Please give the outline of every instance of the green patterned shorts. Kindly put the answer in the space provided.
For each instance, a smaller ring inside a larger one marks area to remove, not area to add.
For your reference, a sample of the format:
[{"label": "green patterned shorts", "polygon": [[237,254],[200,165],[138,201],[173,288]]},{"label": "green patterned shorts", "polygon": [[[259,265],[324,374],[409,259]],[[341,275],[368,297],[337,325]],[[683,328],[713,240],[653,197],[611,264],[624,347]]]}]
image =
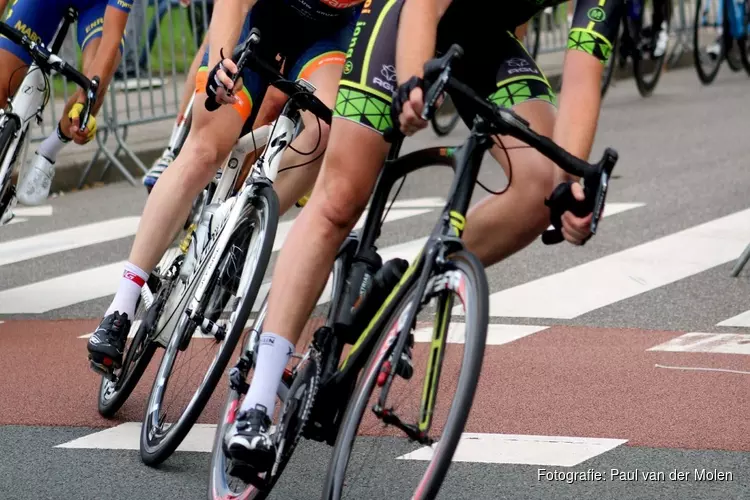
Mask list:
[{"label": "green patterned shorts", "polygon": [[[356,24],[347,55],[333,116],[347,118],[381,133],[392,125],[390,113],[391,97],[397,85],[395,69],[395,50],[399,16],[404,0],[374,0],[366,3]],[[463,29],[455,18],[449,19],[450,10],[442,19],[438,30],[437,49],[438,55],[454,43],[459,43],[464,49],[464,56],[453,64],[453,75],[496,104],[508,108],[529,100],[541,100],[556,106],[556,97],[546,78],[522,44],[509,31]],[[462,103],[461,96],[451,96],[463,120],[470,124],[474,117]],[[471,28],[471,23],[463,23]]]}]

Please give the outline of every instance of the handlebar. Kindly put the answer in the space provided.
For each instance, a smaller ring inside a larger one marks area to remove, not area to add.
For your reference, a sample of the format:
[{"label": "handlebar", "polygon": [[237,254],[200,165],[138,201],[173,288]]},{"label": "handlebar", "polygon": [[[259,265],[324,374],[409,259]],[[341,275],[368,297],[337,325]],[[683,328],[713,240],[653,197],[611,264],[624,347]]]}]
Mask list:
[{"label": "handlebar", "polygon": [[[246,41],[235,49],[232,56],[232,61],[236,64],[238,71],[230,77],[233,83],[237,81],[246,66],[260,75],[262,81],[266,81],[273,86],[288,96],[291,101],[302,110],[308,110],[330,126],[332,118],[332,110],[313,94],[312,90],[301,83],[290,80],[281,75],[278,69],[264,61],[253,51],[253,47],[260,42],[260,31],[253,27]],[[208,111],[212,112],[219,108],[220,104],[215,99],[208,97],[205,102],[205,107]]]},{"label": "handlebar", "polygon": [[422,115],[422,119],[429,120],[435,112],[438,100],[445,90],[462,95],[475,113],[485,121],[493,134],[510,135],[524,142],[537,150],[571,175],[583,178],[586,198],[584,202],[578,202],[574,199],[551,198],[547,203],[551,211],[554,229],[547,232],[543,238],[546,243],[551,244],[562,240],[560,217],[564,211],[569,209],[580,218],[592,212],[591,231],[595,235],[602,214],[612,171],[618,159],[617,151],[607,147],[601,159],[594,165],[571,154],[547,137],[538,134],[530,128],[529,123],[510,109],[500,107],[479,96],[469,87],[451,76],[451,63],[464,54],[460,46],[455,44],[441,57],[428,61],[424,67],[425,104]]},{"label": "handlebar", "polygon": [[47,73],[57,72],[83,89],[87,95],[80,118],[80,129],[85,128],[91,115],[91,110],[96,100],[101,78],[97,76],[90,80],[84,75],[59,57],[51,52],[42,44],[34,41],[24,34],[4,22],[0,22],[0,35],[4,36],[27,51],[38,66]]}]

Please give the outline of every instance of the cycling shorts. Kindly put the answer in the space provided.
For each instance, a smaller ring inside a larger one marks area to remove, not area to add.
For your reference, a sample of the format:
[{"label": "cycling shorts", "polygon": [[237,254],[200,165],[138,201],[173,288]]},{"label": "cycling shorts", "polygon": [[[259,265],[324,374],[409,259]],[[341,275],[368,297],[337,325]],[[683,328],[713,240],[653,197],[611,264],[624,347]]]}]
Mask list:
[{"label": "cycling shorts", "polygon": [[[486,1],[470,2],[455,0],[439,22],[436,47],[437,54],[443,53],[455,42],[464,49],[464,56],[453,63],[453,75],[495,104],[509,108],[524,102],[535,100],[556,105],[556,96],[544,74],[519,40],[514,36],[513,31],[545,6],[519,0],[513,3]],[[392,126],[390,108],[397,81],[395,69],[396,44],[400,13],[405,0],[373,0],[364,10],[357,21],[345,64],[333,116],[347,118],[381,133]],[[573,31],[581,42],[571,48],[583,50],[606,60],[612,46],[607,37],[600,35],[587,24],[585,29],[578,29],[574,20]],[[474,116],[462,95],[451,96],[462,119],[469,125],[473,122]],[[617,16],[612,16],[606,20],[606,27],[613,23],[617,29]],[[579,0],[578,9],[583,4],[597,0]],[[506,16],[495,15],[497,10],[504,10]],[[611,5],[619,5],[618,0],[608,0]],[[595,42],[587,43],[585,36],[589,36]],[[581,22],[581,16],[576,15],[577,22]],[[560,2],[544,2],[553,5]]]},{"label": "cycling shorts", "polygon": [[[316,69],[329,64],[344,65],[345,53],[349,43],[359,9],[351,9],[348,15],[332,23],[313,22],[296,14],[287,6],[275,0],[260,0],[251,10],[247,17],[240,36],[240,41],[245,41],[254,27],[260,31],[260,42],[253,50],[266,62],[270,64],[276,63],[284,76],[289,79],[308,78]],[[232,106],[240,113],[247,126],[253,123],[269,84],[248,68],[244,68],[242,72],[243,88],[237,96],[240,101]],[[205,92],[208,74],[211,69],[208,65],[210,46],[204,55],[196,80],[196,92]],[[225,57],[231,55],[224,52]]]},{"label": "cycling shorts", "polygon": [[[131,9],[133,0],[71,0],[67,1],[53,0],[11,0],[5,23],[15,28],[25,34],[34,41],[40,41],[45,44],[49,44],[57,30],[68,8],[72,7],[78,12],[77,31],[77,40],[82,51],[93,40],[102,37],[105,11],[109,6],[129,13]],[[10,52],[26,63],[31,64],[31,56],[22,48],[4,37],[0,37],[0,49]],[[122,53],[124,43],[124,39],[120,49]]]}]

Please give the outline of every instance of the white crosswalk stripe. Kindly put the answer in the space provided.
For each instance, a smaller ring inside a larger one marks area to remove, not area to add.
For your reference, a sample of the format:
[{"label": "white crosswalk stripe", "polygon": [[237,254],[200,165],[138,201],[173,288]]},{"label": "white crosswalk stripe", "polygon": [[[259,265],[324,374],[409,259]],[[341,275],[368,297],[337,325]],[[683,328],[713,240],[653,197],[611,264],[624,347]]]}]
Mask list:
[{"label": "white crosswalk stripe", "polygon": [[[110,296],[115,292],[123,261],[106,264],[9,288],[3,288],[0,281],[0,314],[41,314],[71,306],[83,302]],[[80,250],[108,242],[133,236],[137,229],[139,217],[131,216],[102,221],[11,240],[0,243],[0,267],[28,262],[65,251]],[[435,212],[444,206],[445,200],[437,197],[424,197],[396,201],[385,219],[386,224],[397,224],[401,221]],[[425,236],[400,243],[379,248],[383,262],[397,257],[411,261],[417,256],[426,241]],[[28,218],[51,216],[54,209],[48,205],[39,207],[21,207],[15,212]],[[610,203],[606,206],[605,217],[644,207],[644,203]],[[278,251],[285,240],[293,221],[284,221],[279,226],[273,250]],[[254,308],[256,312],[270,290],[270,283],[265,283],[259,292]],[[319,305],[330,300],[330,282],[320,299]],[[366,212],[360,219],[356,227],[360,228],[364,223]],[[492,315],[503,315],[493,309]]]}]

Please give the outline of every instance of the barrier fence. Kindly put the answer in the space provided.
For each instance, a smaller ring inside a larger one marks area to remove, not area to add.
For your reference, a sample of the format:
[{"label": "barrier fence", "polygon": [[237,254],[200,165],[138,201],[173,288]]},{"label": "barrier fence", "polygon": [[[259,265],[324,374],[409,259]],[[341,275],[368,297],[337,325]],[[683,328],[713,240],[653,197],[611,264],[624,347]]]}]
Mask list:
[{"label": "barrier fence", "polygon": [[[173,120],[177,117],[187,74],[206,32],[213,8],[213,0],[135,0],[128,22],[122,60],[97,119],[96,149],[79,180],[79,187],[92,180],[92,168],[101,159],[105,160],[99,175],[100,179],[114,166],[127,181],[134,185],[138,183],[123,162],[130,160],[144,175],[148,168],[128,144],[128,138],[139,136],[163,140],[165,148]],[[562,53],[566,47],[569,23],[573,1],[547,9],[539,14],[540,55]],[[692,50],[692,29],[696,0],[673,0],[673,11],[670,26],[670,50],[668,64],[672,64],[686,51]],[[40,141],[53,131],[68,99],[77,88],[57,75],[51,81],[51,99],[45,111],[42,125],[35,130],[32,141]],[[81,55],[74,38],[76,28],[72,27],[61,52],[61,57],[70,62],[77,61],[80,67]]]}]

